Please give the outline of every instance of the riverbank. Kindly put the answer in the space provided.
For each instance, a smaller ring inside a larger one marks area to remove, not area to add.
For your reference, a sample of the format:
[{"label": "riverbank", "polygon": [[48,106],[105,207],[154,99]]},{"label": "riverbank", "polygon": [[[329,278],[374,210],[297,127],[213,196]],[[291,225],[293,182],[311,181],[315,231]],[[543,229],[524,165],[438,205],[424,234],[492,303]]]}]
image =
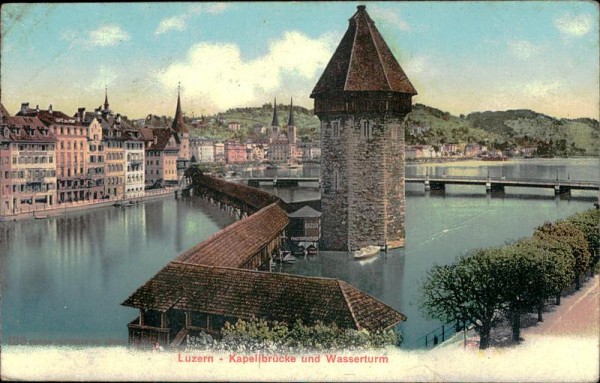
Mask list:
[{"label": "riverbank", "polygon": [[[561,298],[561,306],[551,305],[546,308],[543,317],[543,322],[537,322],[537,314],[525,315],[522,319],[521,337],[523,341],[516,347],[511,340],[512,334],[510,324],[506,322],[501,323],[490,332],[491,348],[501,349],[506,348],[521,347],[531,341],[536,342],[539,338],[550,337],[563,337],[568,338],[572,337],[589,340],[596,343],[600,348],[600,275],[596,274],[593,278],[589,278],[583,285],[581,289]],[[479,344],[479,337],[473,329],[466,333],[466,343],[463,333],[458,333],[446,342],[442,343],[439,347],[466,347],[467,349],[478,350]]]},{"label": "riverbank", "polygon": [[16,214],[0,216],[0,222],[34,219],[43,219],[65,215],[93,209],[103,208],[112,206],[118,203],[126,206],[141,203],[148,201],[165,198],[171,196],[175,197],[175,193],[179,191],[179,188],[166,188],[147,191],[143,195],[119,200],[114,199],[106,200],[99,200],[92,202],[83,201],[77,202],[64,203],[56,207],[44,209],[38,209],[30,211],[16,213]]}]

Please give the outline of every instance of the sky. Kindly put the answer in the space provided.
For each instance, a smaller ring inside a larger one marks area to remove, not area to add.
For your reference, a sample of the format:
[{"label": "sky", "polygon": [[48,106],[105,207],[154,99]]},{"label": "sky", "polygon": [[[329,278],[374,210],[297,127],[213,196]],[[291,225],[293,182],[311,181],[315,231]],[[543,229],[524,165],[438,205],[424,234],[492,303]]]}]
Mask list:
[{"label": "sky", "polygon": [[141,118],[149,114],[174,115],[179,82],[181,84],[182,109],[189,116],[212,114],[235,107],[259,106],[275,99],[287,103],[293,96],[294,104],[313,109],[313,101],[309,96],[346,30],[357,5],[363,4],[419,94],[413,100],[457,115],[487,110],[529,109],[560,118],[599,117],[599,8],[595,2],[579,1],[472,2],[311,2],[159,3],[3,4],[1,10],[1,29],[0,94],[3,105],[15,114],[23,101],[46,110],[49,105],[72,116],[79,106],[91,110],[103,103],[106,85],[111,109],[130,118]]}]

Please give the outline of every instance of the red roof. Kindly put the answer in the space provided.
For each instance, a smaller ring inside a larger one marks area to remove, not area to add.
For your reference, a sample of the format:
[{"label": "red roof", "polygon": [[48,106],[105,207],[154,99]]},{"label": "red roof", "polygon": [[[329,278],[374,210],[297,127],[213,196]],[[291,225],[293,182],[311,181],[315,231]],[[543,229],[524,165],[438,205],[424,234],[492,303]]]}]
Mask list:
[{"label": "red roof", "polygon": [[329,62],[325,70],[311,94],[311,98],[323,93],[334,93],[348,91],[378,91],[395,92],[416,95],[416,91],[376,27],[374,22],[367,13],[364,6],[358,6],[358,10],[349,21],[349,27]]},{"label": "red roof", "polygon": [[371,332],[386,329],[406,319],[404,315],[384,303],[340,280],[328,278],[299,276],[280,273],[272,273],[171,262],[135,292],[122,304],[129,307],[158,310],[164,312],[172,308],[180,310],[200,312],[235,317],[248,320],[253,317],[293,324],[298,318],[306,324],[314,324],[317,320],[327,324],[334,323],[343,328],[365,329]]},{"label": "red roof", "polygon": [[286,212],[276,204],[271,204],[246,218],[236,222],[178,256],[175,260],[180,262],[203,265],[240,268],[265,246],[279,235],[285,228],[289,222]]}]

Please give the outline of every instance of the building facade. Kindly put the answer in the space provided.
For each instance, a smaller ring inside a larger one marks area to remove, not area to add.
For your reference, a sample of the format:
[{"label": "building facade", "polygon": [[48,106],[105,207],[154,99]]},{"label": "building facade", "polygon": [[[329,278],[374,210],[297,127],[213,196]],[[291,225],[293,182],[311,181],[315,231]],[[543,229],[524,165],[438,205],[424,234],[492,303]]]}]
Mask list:
[{"label": "building facade", "polygon": [[135,198],[144,196],[145,184],[145,155],[144,142],[139,132],[135,130],[126,131],[126,139],[124,142],[125,172],[125,198]]},{"label": "building facade", "polygon": [[225,159],[227,164],[238,164],[245,163],[247,160],[246,144],[242,144],[237,142],[228,141],[224,143]]},{"label": "building facade", "polygon": [[7,215],[46,209],[54,207],[57,203],[56,198],[56,139],[48,127],[36,117],[10,116],[2,115],[0,125],[0,214]]},{"label": "building facade", "polygon": [[357,11],[349,21],[349,27],[310,96],[315,99],[315,114],[321,119],[321,170],[322,180],[321,199],[323,214],[321,218],[323,236],[321,243],[322,248],[329,250],[352,251],[371,245],[399,247],[404,245],[405,172],[404,137],[404,119],[411,109],[413,96],[417,93],[380,34],[363,6],[359,6]]}]

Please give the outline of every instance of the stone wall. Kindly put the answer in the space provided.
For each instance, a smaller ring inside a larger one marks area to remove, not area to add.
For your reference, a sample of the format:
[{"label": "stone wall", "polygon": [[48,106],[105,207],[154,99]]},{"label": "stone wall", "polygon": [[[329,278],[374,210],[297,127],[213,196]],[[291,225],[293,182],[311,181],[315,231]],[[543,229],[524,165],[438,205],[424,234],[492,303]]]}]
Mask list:
[{"label": "stone wall", "polygon": [[[404,177],[405,173],[404,160],[404,143],[403,116],[388,117],[376,112],[357,112],[351,115],[343,114],[328,114],[322,117],[321,139],[322,151],[321,163],[322,181],[322,248],[329,250],[351,251],[370,245],[397,247],[404,245],[404,212],[405,200]],[[370,139],[363,136],[363,121],[368,121],[371,128]],[[338,121],[340,129],[338,138],[333,137],[332,122]],[[334,184],[336,171],[339,179],[337,191]]]}]

